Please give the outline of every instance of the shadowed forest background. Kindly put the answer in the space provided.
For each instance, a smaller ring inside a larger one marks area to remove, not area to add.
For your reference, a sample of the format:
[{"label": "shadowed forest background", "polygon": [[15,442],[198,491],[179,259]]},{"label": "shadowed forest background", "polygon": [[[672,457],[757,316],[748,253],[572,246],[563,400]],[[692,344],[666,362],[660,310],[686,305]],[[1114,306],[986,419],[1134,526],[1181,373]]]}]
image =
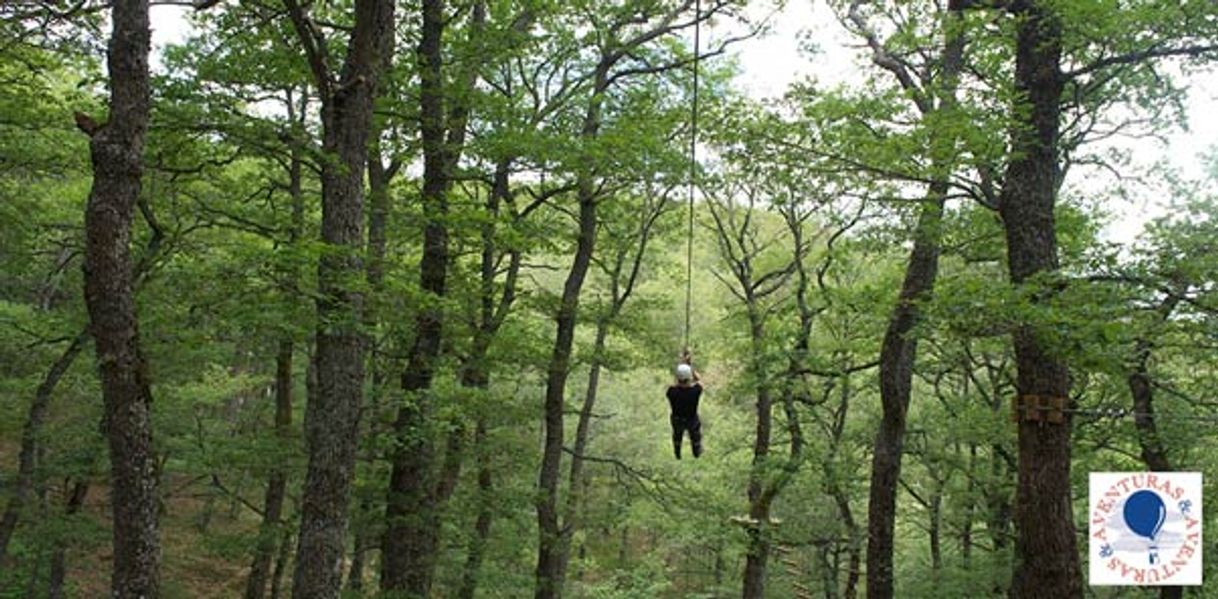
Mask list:
[{"label": "shadowed forest background", "polygon": [[[861,84],[796,81],[783,97],[761,103],[742,91],[732,51],[765,35],[775,4],[737,0],[195,0],[189,37],[153,51],[148,0],[0,3],[0,597],[797,597],[1212,597],[1210,587],[1136,590],[1087,586],[1087,472],[1184,469],[1218,477],[1218,160],[1201,148],[1167,147],[1162,138],[1187,126],[1186,94],[1218,58],[1218,5],[1210,0],[1064,0],[826,1],[849,47],[806,40],[812,60],[853,60]],[[674,460],[664,392],[687,338],[703,382],[704,456]],[[1119,206],[1148,201],[1167,208],[1128,240],[1104,234]],[[1200,179],[1139,155],[1198,155]],[[1204,558],[1207,579],[1218,576],[1213,547]]]}]

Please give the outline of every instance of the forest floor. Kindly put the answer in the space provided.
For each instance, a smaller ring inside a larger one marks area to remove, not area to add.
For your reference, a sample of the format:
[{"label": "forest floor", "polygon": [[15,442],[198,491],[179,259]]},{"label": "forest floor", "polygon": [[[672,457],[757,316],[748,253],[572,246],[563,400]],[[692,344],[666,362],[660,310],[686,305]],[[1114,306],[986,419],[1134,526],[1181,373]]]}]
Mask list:
[{"label": "forest floor", "polygon": [[[243,594],[247,570],[245,546],[232,540],[248,535],[258,524],[243,507],[234,517],[227,503],[218,501],[208,505],[204,483],[189,484],[185,481],[171,481],[173,492],[166,504],[161,518],[162,562],[161,586],[163,599],[204,599],[237,597]],[[68,582],[71,597],[102,597],[107,595],[111,562],[109,488],[96,483],[89,491],[86,507],[93,520],[103,527],[106,542],[97,543],[94,547],[77,549],[68,555]],[[211,517],[204,522],[205,515],[210,513]]]}]

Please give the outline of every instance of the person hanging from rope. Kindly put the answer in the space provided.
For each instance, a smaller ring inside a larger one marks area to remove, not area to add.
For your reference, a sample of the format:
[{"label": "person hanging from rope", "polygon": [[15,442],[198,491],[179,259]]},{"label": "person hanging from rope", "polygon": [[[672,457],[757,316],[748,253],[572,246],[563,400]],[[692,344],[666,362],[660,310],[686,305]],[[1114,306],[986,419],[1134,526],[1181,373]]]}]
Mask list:
[{"label": "person hanging from rope", "polygon": [[692,356],[687,349],[683,354],[680,362],[676,368],[676,383],[667,389],[667,397],[671,410],[670,421],[672,428],[673,449],[676,459],[680,460],[684,434],[688,431],[694,457],[699,458],[702,452],[701,424],[697,411],[700,398],[703,390],[698,373],[692,366]]},{"label": "person hanging from rope", "polygon": [[694,202],[697,183],[697,157],[700,43],[702,14],[701,0],[695,2],[694,27],[691,123],[689,146],[688,226],[686,242],[686,282],[684,344],[685,349],[676,370],[676,383],[667,389],[667,397],[671,409],[670,421],[673,431],[673,448],[676,459],[680,460],[684,434],[688,430],[694,457],[699,458],[702,452],[701,424],[697,412],[698,404],[703,391],[697,371],[692,367],[692,356],[689,350],[691,334],[694,218]]}]

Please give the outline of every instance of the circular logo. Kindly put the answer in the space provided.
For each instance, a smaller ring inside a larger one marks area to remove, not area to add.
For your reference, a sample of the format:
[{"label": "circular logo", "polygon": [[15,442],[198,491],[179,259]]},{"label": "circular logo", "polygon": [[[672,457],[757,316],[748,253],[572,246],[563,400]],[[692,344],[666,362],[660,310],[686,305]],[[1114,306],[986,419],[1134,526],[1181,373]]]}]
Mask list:
[{"label": "circular logo", "polygon": [[1152,473],[1092,473],[1090,483],[1090,583],[1095,585],[1201,585],[1201,475],[1196,473],[1156,472]]}]

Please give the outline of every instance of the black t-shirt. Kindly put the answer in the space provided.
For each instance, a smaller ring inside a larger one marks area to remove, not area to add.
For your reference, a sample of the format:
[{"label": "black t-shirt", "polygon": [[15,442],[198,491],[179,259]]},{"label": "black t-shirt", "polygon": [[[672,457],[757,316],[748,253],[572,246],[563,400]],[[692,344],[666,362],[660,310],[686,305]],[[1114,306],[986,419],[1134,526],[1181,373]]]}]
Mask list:
[{"label": "black t-shirt", "polygon": [[670,386],[667,391],[667,396],[673,416],[685,419],[696,417],[698,405],[702,391],[701,384],[695,383],[690,386]]}]

